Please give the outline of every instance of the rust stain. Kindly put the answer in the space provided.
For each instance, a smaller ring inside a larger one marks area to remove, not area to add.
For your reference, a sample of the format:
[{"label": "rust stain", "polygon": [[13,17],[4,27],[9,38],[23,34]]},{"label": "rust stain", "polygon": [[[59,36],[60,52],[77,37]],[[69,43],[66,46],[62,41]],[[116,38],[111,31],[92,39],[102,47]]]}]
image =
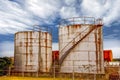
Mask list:
[{"label": "rust stain", "polygon": [[99,57],[100,65],[99,63],[100,67],[100,71],[102,71],[101,67],[102,69],[101,65],[102,67],[101,63],[103,55],[102,57],[103,54],[103,51],[101,51],[102,45],[101,47],[102,41],[101,43],[102,39],[101,37],[102,37],[101,33],[102,35],[101,31],[102,33],[102,28],[100,26],[98,29],[98,34],[100,35],[99,40],[99,53],[100,51]]},{"label": "rust stain", "polygon": [[42,68],[42,64],[41,51],[41,30],[39,33],[39,48],[38,53],[39,51],[38,56],[38,72],[43,71],[41,70]]},{"label": "rust stain", "polygon": [[68,35],[68,40],[70,38],[69,33],[70,35],[70,30],[68,25],[67,27]]},{"label": "rust stain", "polygon": [[22,47],[22,43],[21,41],[19,46]]},{"label": "rust stain", "polygon": [[95,37],[95,41],[96,49],[96,69],[98,74],[98,64],[99,66],[98,62],[99,58],[98,60],[98,54],[99,56],[98,51],[98,46],[100,46],[96,43],[98,43],[97,30],[97,28],[94,33]]},{"label": "rust stain", "polygon": [[32,62],[33,52],[33,47],[32,43],[33,45],[32,40],[33,38],[32,33],[34,32],[30,32],[30,38],[29,36],[30,40],[29,38],[30,42],[29,41],[30,45],[29,43],[30,47],[29,46],[30,50],[30,62]]},{"label": "rust stain", "polygon": [[28,59],[28,32],[24,32],[25,35],[26,33],[26,61],[25,68],[27,71]]},{"label": "rust stain", "polygon": [[45,48],[46,52],[45,50],[46,54],[45,52],[46,60],[46,71],[48,71],[47,66],[47,59],[48,61],[47,56],[47,33],[45,33]]}]

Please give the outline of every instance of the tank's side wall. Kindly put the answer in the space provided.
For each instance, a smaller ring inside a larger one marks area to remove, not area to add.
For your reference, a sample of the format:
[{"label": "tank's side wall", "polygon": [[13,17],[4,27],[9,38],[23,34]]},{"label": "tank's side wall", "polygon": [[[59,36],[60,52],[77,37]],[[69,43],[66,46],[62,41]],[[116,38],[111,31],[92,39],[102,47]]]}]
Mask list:
[{"label": "tank's side wall", "polygon": [[[102,73],[104,71],[103,64],[102,47],[102,43],[96,45],[96,42],[98,42],[98,40],[102,42],[102,37],[100,40],[100,38],[102,34],[103,33],[98,33],[101,32],[101,28],[96,30],[95,30],[92,32],[83,40],[78,44],[77,45],[74,49],[72,49],[68,56],[67,56],[63,62],[62,66],[61,67],[61,72],[68,73],[74,72],[73,71],[73,67],[75,68],[74,71],[79,73],[83,72],[81,73]],[[85,28],[92,27],[91,25],[73,25],[75,26],[60,27],[59,30],[59,44],[60,50],[62,50],[66,44],[74,38],[78,32],[82,32]],[[60,58],[64,53],[63,51],[61,54],[60,52]],[[98,51],[97,53],[97,49],[98,47]],[[86,30],[87,31],[83,33],[85,33],[88,31]],[[95,36],[96,34],[96,38]],[[98,66],[97,64],[98,62]]]},{"label": "tank's side wall", "polygon": [[[52,38],[51,40],[51,35],[49,33],[45,32],[34,32],[30,31],[32,32],[20,32],[16,33],[15,38],[15,69],[18,71],[33,72],[39,72],[37,71],[45,72],[49,72],[50,67],[49,66],[51,65],[52,61],[51,56],[52,58],[52,53],[51,42]],[[47,37],[48,35],[48,39]]]},{"label": "tank's side wall", "polygon": [[[37,42],[39,38],[38,33],[28,32],[24,32],[16,34],[15,43],[16,43],[15,47],[16,51],[15,49],[16,53],[15,51],[16,56],[14,57],[17,57],[15,61],[16,61],[15,65],[16,67],[20,67],[21,66],[21,69],[18,71],[22,71],[20,70],[25,71],[31,71],[29,72],[33,71],[37,71],[38,69],[38,57],[39,49],[38,51],[39,45],[38,47],[38,42]],[[16,64],[17,62],[18,64],[18,65]],[[33,36],[34,34],[34,38]],[[19,64],[20,66],[18,66]]]}]

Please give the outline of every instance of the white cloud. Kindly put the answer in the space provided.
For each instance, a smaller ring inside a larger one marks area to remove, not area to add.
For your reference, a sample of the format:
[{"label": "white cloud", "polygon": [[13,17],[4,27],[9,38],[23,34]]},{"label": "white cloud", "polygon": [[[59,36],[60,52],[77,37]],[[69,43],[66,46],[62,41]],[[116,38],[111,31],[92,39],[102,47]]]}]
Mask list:
[{"label": "white cloud", "polygon": [[115,58],[119,58],[118,57],[120,58],[120,53],[119,55],[120,51],[120,44],[119,46],[120,40],[110,39],[112,40],[108,39],[105,39],[104,42],[104,49],[106,50],[107,49],[112,50],[113,54],[114,59]]},{"label": "white cloud", "polygon": [[108,26],[110,23],[111,23],[120,19],[120,14],[119,16],[120,11],[119,7],[120,9],[120,5],[118,4],[120,4],[120,0],[114,0],[116,1],[112,1],[114,2],[110,5],[109,10],[107,14],[104,18],[105,21]]},{"label": "white cloud", "polygon": [[1,0],[0,3],[0,18],[1,16],[0,23],[0,28],[4,29],[2,30],[0,30],[0,34],[5,34],[12,33],[12,34],[19,30],[23,30],[27,28],[29,28],[36,24],[42,24],[40,25],[45,24],[42,22],[50,23],[47,21],[52,21],[50,20],[54,18],[51,17],[55,16],[57,9],[58,11],[59,4],[58,6],[58,1],[41,0],[40,1],[38,0],[27,0],[23,3],[22,4],[21,6],[20,4],[7,0]]},{"label": "white cloud", "polygon": [[97,17],[101,15],[103,10],[101,5],[100,5],[99,1],[95,0],[84,0],[81,5],[82,9],[82,13],[86,15],[93,16]]},{"label": "white cloud", "polygon": [[9,41],[4,41],[6,42],[1,42],[0,45],[1,46],[0,51],[0,57],[2,57],[6,56],[11,57],[12,56],[13,58],[14,54],[14,43]]},{"label": "white cloud", "polygon": [[120,4],[120,0],[113,0],[115,1],[111,0],[107,0],[105,1],[107,2],[103,2],[106,0],[101,0],[102,1],[98,0],[83,0],[82,4],[81,5],[82,9],[82,13],[86,16],[87,15],[88,16],[99,17],[97,18],[102,17],[104,19],[104,23],[106,26],[110,25],[113,21],[117,21],[120,17],[119,12],[120,14],[120,8],[119,10],[120,5],[118,4]]},{"label": "white cloud", "polygon": [[59,7],[59,3],[58,5],[59,0],[49,1],[51,0],[27,0],[26,4],[26,8],[32,13],[37,16],[43,18],[48,18],[50,16],[55,14]]},{"label": "white cloud", "polygon": [[58,44],[59,43],[53,43],[52,46],[52,50],[58,50],[59,49]]},{"label": "white cloud", "polygon": [[120,47],[116,47],[112,48],[113,54],[114,52],[113,57],[116,58],[120,58]]},{"label": "white cloud", "polygon": [[78,17],[78,15],[76,11],[75,7],[62,7],[60,11],[60,14],[63,19],[74,17]]},{"label": "white cloud", "polygon": [[2,34],[15,33],[16,31],[24,29],[29,27],[29,25],[32,25],[36,23],[37,22],[39,21],[37,21],[32,19],[32,15],[20,7],[17,3],[6,0],[1,0],[0,3],[0,18],[1,16],[0,23],[0,28],[3,28],[0,30],[0,34]]},{"label": "white cloud", "polygon": [[[24,30],[24,29],[32,27],[35,24],[45,24],[43,23],[49,24],[53,23],[56,17],[58,16],[62,18],[68,18],[82,16],[89,16],[98,17],[102,17],[104,20],[105,25],[110,25],[110,23],[111,23],[118,20],[120,17],[119,15],[120,11],[119,6],[120,8],[120,0],[114,0],[116,1],[110,0],[106,0],[106,3],[105,0],[84,0],[80,2],[82,3],[77,3],[77,1],[75,0],[40,0],[15,0],[16,2],[11,1],[7,0],[0,0],[0,18],[1,16],[0,23],[0,28],[4,29],[2,30],[0,30],[0,34],[3,34],[14,33],[19,30]],[[19,3],[16,3],[17,2]]]},{"label": "white cloud", "polygon": [[74,6],[75,2],[77,1],[75,0],[64,0],[65,4],[69,6]]}]

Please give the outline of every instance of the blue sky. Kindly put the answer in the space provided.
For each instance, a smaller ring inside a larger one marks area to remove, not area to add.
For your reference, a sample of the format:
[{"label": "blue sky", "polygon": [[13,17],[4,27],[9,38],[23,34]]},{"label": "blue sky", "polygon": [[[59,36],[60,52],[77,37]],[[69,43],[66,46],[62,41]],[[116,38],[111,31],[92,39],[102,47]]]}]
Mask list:
[{"label": "blue sky", "polygon": [[104,49],[112,49],[113,51],[114,57],[116,58],[120,57],[120,35],[119,37],[120,31],[120,14],[119,16],[120,10],[120,0],[0,0],[0,43],[0,56],[13,56],[14,54],[14,33],[17,33],[15,32],[20,31],[29,30],[33,28],[33,25],[39,25],[52,28],[53,32],[53,48],[54,50],[57,49],[58,33],[58,24],[61,19],[69,18],[73,17],[86,16],[91,16],[97,18],[102,18],[104,23],[103,30],[104,45]]}]

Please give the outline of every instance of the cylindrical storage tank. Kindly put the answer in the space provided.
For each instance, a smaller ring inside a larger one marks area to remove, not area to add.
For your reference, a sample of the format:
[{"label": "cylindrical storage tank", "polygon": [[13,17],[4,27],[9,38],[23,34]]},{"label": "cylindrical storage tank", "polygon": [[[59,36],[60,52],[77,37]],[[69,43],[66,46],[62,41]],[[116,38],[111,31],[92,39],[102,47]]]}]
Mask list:
[{"label": "cylindrical storage tank", "polygon": [[51,67],[52,61],[52,37],[50,33],[41,31],[23,31],[21,32],[17,32],[15,35],[15,51],[14,55],[15,59],[15,69],[16,71],[29,72],[49,72]]},{"label": "cylindrical storage tank", "polygon": [[[60,72],[63,73],[73,73],[73,70],[76,73],[84,73],[103,74],[104,72],[104,64],[103,53],[103,49],[102,28],[102,24],[96,23],[94,18],[80,18],[78,19],[74,18],[73,21],[69,20],[70,21],[65,21],[68,23],[61,24],[59,28],[59,54]],[[88,19],[88,23],[87,21]],[[90,21],[91,19],[91,23]]]}]

